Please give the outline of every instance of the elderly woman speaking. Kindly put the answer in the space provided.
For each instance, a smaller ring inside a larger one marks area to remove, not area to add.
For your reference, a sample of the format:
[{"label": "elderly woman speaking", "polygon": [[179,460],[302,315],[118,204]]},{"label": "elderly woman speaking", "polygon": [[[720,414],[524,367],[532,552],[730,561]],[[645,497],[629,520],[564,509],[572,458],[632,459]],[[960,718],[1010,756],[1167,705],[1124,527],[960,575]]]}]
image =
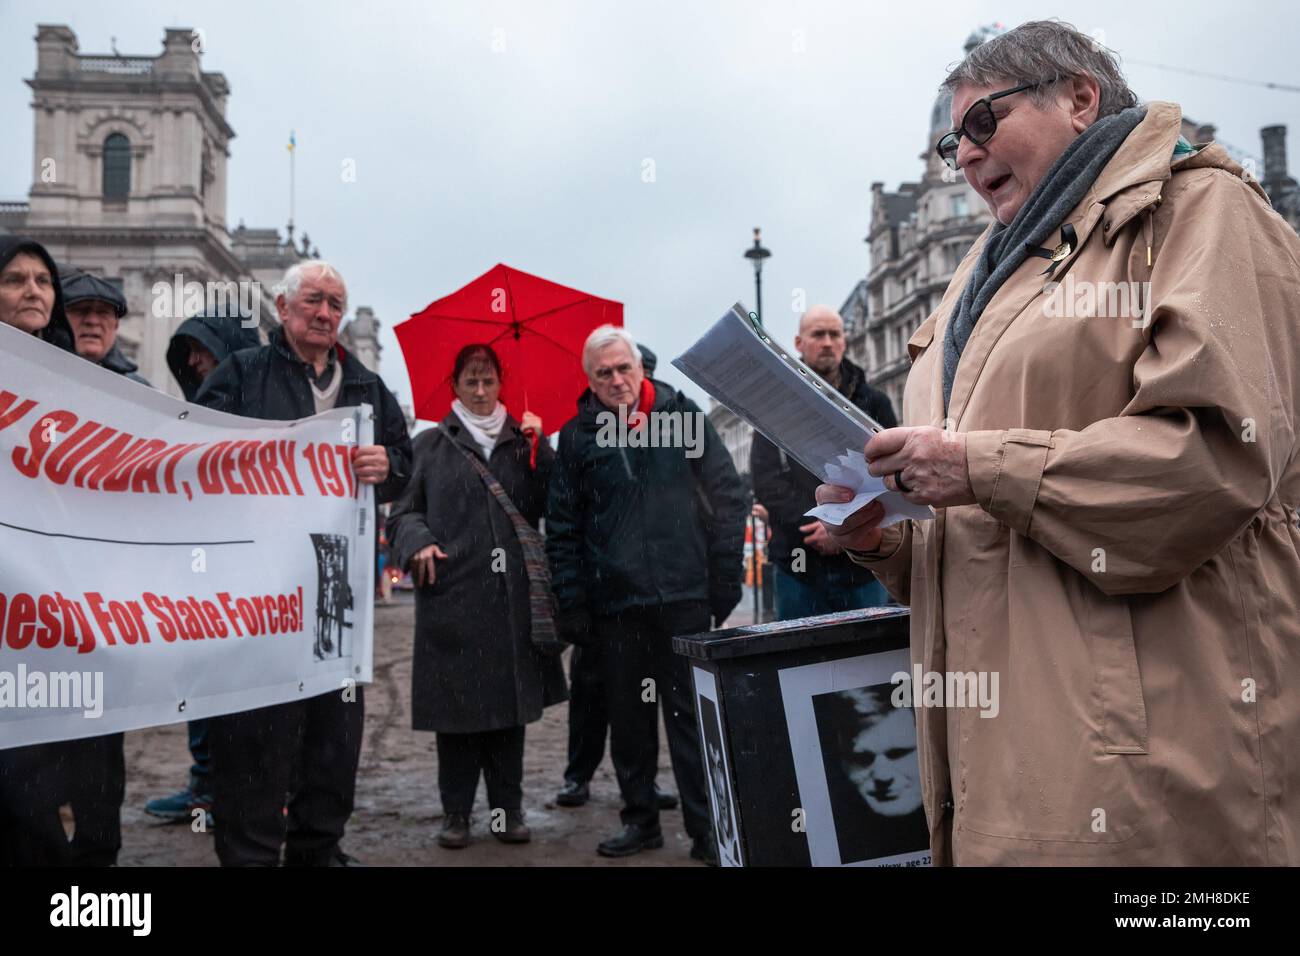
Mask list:
[{"label": "elderly woman speaking", "polygon": [[[912,611],[912,664],[926,675],[998,673],[1001,707],[991,719],[951,698],[941,707],[914,687],[924,798],[935,862],[963,864],[1300,864],[1300,712],[1300,597],[1300,473],[1296,437],[1300,351],[1300,240],[1272,209],[1259,185],[1217,145],[1194,147],[1181,138],[1179,106],[1158,101],[1139,108],[1111,53],[1063,23],[1035,21],[980,45],[947,76],[954,128],[937,143],[941,159],[964,174],[996,219],[963,260],[938,308],[912,337],[901,427],[880,432],[864,448],[870,470],[914,502],[935,506],[937,519],[882,526],[878,503],[827,531]],[[846,490],[823,484],[818,501],[849,501]]]}]

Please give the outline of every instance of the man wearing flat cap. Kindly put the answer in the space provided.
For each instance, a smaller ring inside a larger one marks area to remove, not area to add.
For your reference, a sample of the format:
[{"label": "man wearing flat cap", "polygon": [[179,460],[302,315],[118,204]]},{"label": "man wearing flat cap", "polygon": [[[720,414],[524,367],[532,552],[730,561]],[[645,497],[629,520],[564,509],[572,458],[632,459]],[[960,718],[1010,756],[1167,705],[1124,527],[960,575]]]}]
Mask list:
[{"label": "man wearing flat cap", "polygon": [[138,366],[124,355],[117,343],[117,333],[120,320],[128,311],[125,298],[115,285],[102,278],[77,269],[69,269],[61,282],[67,316],[72,329],[75,350],[79,356],[145,385],[151,384],[137,372]]}]

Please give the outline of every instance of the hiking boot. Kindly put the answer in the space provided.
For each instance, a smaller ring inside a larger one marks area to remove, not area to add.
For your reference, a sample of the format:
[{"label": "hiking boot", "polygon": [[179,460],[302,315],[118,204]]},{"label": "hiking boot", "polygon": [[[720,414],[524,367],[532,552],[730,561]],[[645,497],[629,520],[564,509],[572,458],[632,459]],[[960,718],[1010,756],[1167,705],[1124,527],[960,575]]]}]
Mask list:
[{"label": "hiking boot", "polygon": [[440,846],[451,849],[459,849],[467,847],[470,842],[470,819],[468,814],[449,813],[445,816],[442,829],[438,836],[437,841]]},{"label": "hiking boot", "polygon": [[492,830],[494,836],[503,843],[517,844],[528,843],[531,839],[531,832],[524,822],[523,810],[505,810],[505,827],[503,831]]}]

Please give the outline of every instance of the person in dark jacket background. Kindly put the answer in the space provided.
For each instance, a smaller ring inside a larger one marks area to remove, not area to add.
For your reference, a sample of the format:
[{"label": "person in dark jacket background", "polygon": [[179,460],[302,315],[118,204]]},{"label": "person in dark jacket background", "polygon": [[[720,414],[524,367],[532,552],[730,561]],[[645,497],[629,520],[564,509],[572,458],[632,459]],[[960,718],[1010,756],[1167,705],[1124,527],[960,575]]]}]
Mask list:
[{"label": "person in dark jacket background", "polygon": [[[548,629],[538,624],[530,607],[530,574],[549,599],[541,537],[519,529],[518,520],[534,531],[545,509],[547,488],[554,456],[539,418],[526,412],[518,423],[498,400],[503,373],[498,356],[488,345],[469,345],[458,354],[451,374],[456,400],[440,424],[415,438],[416,468],[410,484],[388,519],[393,553],[399,566],[410,570],[416,586],[416,624],[412,679],[412,727],[437,733],[438,779],[444,813],[440,845],[459,849],[469,844],[472,808],[481,770],[493,815],[489,830],[503,842],[522,843],[531,839],[522,810],[525,725],[541,718],[544,708],[567,699],[559,653],[562,649],[551,618]],[[541,564],[531,571],[521,534],[529,539]],[[487,470],[498,488],[491,488],[480,468]],[[496,494],[506,495],[514,514]]]},{"label": "person in dark jacket background", "polygon": [[[364,699],[360,685],[351,703],[335,692],[212,719],[210,729],[214,778],[215,844],[222,865],[278,865],[283,843],[287,865],[326,866],[355,864],[339,845],[352,809],[363,727]],[[405,420],[395,399],[384,383],[338,343],[338,329],[346,309],[346,288],[338,271],[322,260],[298,262],[286,272],[283,292],[275,299],[281,325],[270,333],[268,345],[234,352],[201,384],[196,403],[237,415],[270,420],[295,420],[336,408],[369,404],[374,410],[376,444],[355,448],[351,461],[358,481],[375,485],[377,503],[393,500],[403,491],[412,471],[412,451]],[[295,763],[300,772],[285,815],[285,794],[292,788]]]},{"label": "person in dark jacket background", "polygon": [[[708,631],[711,621],[721,624],[739,601],[746,498],[729,454],[702,410],[668,384],[645,377],[635,341],[624,329],[604,325],[591,333],[583,350],[583,364],[591,387],[578,399],[578,414],[562,427],[546,516],[547,542],[562,633],[572,644],[600,644],[611,736],[610,750],[623,797],[622,831],[597,847],[602,856],[625,856],[663,845],[654,782],[658,759],[658,701],[662,701],[670,753],[694,858],[716,861],[688,666],[671,648],[672,635]],[[661,441],[675,421],[681,441]]]},{"label": "person in dark jacket background", "polygon": [[117,336],[120,320],[128,311],[127,301],[121,291],[104,278],[74,268],[63,271],[61,282],[65,306],[72,331],[75,351],[83,358],[146,386],[150,386],[148,380],[138,373],[138,366],[123,353],[117,341]]},{"label": "person in dark jacket background", "polygon": [[[0,749],[0,864],[22,866],[114,866],[121,844],[120,811],[126,785],[122,732],[74,740]],[[41,338],[74,355],[72,331],[66,315],[63,288],[56,263],[45,248],[31,239],[0,235],[0,322]],[[70,803],[76,828],[70,841],[65,833],[59,807]]]},{"label": "person in dark jacket background", "polygon": [[[193,401],[203,380],[233,352],[246,348],[255,348],[261,345],[255,318],[242,316],[234,306],[217,306],[199,314],[185,319],[173,334],[166,355],[167,363],[186,400]],[[144,807],[146,814],[173,822],[190,822],[196,809],[212,820],[211,759],[209,739],[209,720],[191,720],[188,725],[188,744],[192,759],[188,785],[174,794],[149,800]]]},{"label": "person in dark jacket background", "polygon": [[193,401],[203,380],[231,354],[242,349],[259,347],[262,343],[255,322],[240,315],[233,305],[224,310],[216,308],[186,319],[171,336],[166,356],[167,364],[187,401]]},{"label": "person in dark jacket background", "polygon": [[[775,565],[776,605],[778,619],[783,620],[887,604],[887,592],[871,573],[849,561],[830,539],[821,522],[804,514],[816,505],[815,490],[822,481],[758,433],[753,434],[750,459],[755,498],[767,511],[771,537],[768,555]],[[794,344],[803,361],[855,405],[887,429],[898,423],[888,396],[868,384],[863,370],[846,358],[842,317],[827,305],[812,306],[801,318]]]}]

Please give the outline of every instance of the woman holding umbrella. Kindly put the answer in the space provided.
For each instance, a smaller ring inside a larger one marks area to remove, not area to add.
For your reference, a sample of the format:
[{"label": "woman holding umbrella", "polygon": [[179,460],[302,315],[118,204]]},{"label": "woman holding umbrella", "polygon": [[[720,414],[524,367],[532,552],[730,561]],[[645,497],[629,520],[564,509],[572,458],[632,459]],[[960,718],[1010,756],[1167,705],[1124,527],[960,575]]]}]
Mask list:
[{"label": "woman holding umbrella", "polygon": [[417,589],[412,694],[412,727],[436,732],[444,825],[438,839],[441,846],[459,849],[469,844],[471,811],[481,771],[485,779],[491,811],[490,830],[502,842],[523,843],[531,839],[521,811],[525,725],[540,718],[545,707],[566,700],[565,681],[558,654],[562,647],[555,633],[548,570],[537,525],[544,510],[553,452],[545,439],[541,419],[527,411],[518,423],[499,401],[503,373],[498,355],[489,345],[466,345],[455,357],[451,378],[455,400],[440,424],[414,439],[416,472],[389,519],[391,552],[398,566],[410,570]]}]

